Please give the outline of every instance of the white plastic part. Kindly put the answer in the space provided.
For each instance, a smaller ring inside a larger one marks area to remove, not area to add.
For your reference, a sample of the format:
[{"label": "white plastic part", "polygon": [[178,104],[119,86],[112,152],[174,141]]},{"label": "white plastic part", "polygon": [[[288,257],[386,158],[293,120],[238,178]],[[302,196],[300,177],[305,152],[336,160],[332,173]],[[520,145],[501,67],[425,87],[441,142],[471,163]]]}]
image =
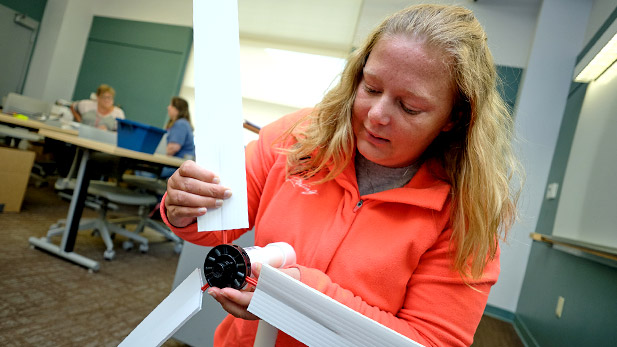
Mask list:
[{"label": "white plastic part", "polygon": [[[251,264],[258,262],[262,264],[267,264],[275,268],[282,268],[296,264],[296,253],[292,246],[284,242],[277,242],[275,243],[271,243],[263,247],[256,246],[244,248],[250,260]],[[254,344],[253,347],[267,347],[274,346],[275,344],[278,333],[278,329],[266,322],[267,321],[260,320]]]},{"label": "white plastic part", "polygon": [[269,244],[264,247],[255,246],[244,248],[244,250],[249,257],[251,263],[257,263],[267,264],[275,268],[282,268],[296,264],[296,256],[295,251],[292,246],[284,242],[277,242]]},{"label": "white plastic part", "polygon": [[276,341],[278,334],[278,329],[271,325],[267,322],[261,319],[259,322],[255,340],[253,347],[268,347],[275,346]]}]

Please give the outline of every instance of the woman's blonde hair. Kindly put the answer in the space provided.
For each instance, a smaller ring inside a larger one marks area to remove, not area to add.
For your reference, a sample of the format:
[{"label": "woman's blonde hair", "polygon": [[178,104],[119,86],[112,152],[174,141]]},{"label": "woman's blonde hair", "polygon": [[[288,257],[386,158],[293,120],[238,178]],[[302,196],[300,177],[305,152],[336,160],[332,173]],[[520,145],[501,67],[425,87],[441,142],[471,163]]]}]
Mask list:
[{"label": "woman's blonde hair", "polygon": [[497,89],[498,77],[491,53],[488,48],[486,35],[481,25],[470,10],[456,6],[432,5],[419,5],[409,7],[386,18],[370,35],[363,45],[352,53],[338,83],[305,119],[300,121],[285,134],[297,137],[298,142],[286,151],[288,156],[288,174],[309,178],[326,167],[329,171],[318,183],[334,178],[349,164],[355,149],[355,141],[351,122],[353,105],[366,61],[377,42],[382,38],[403,35],[421,40],[428,45],[440,48],[449,58],[449,68],[458,94],[451,116],[456,126],[451,130],[440,134],[423,154],[423,159],[437,159],[445,169],[446,177],[440,177],[452,185],[451,226],[453,230],[453,268],[465,277],[480,278],[487,263],[496,256],[500,234],[504,237],[516,219],[516,204],[520,189],[511,189],[510,184],[515,176],[522,182],[522,169],[511,148],[513,121],[509,111]]},{"label": "woman's blonde hair", "polygon": [[111,97],[115,96],[116,92],[115,89],[110,86],[106,84],[102,84],[97,88],[96,95],[99,96],[100,96],[105,93],[109,93],[113,96]]}]

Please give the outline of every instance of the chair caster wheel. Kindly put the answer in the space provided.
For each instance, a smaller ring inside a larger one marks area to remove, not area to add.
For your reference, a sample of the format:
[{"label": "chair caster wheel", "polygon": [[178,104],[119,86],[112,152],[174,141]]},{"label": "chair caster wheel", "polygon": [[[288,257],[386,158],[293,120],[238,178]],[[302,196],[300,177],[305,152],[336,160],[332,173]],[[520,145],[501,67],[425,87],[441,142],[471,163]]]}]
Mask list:
[{"label": "chair caster wheel", "polygon": [[140,244],[139,249],[139,250],[141,253],[145,253],[147,252],[149,247],[148,244]]},{"label": "chair caster wheel", "polygon": [[129,241],[124,241],[122,245],[122,246],[124,250],[128,251],[132,249],[134,245],[133,242]]},{"label": "chair caster wheel", "polygon": [[174,251],[176,254],[180,254],[182,250],[183,245],[181,244],[183,243],[176,243],[174,246]]},{"label": "chair caster wheel", "polygon": [[106,250],[104,253],[104,259],[110,261],[114,259],[115,255],[115,251],[113,250]]}]

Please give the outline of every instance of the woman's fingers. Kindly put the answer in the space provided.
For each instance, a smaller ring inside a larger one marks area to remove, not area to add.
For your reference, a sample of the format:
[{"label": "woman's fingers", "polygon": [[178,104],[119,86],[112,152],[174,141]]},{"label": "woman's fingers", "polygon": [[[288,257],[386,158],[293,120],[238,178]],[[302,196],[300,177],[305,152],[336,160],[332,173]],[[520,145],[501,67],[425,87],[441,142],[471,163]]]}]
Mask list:
[{"label": "woman's fingers", "polygon": [[247,311],[247,308],[253,295],[252,292],[239,291],[231,288],[225,288],[221,289],[214,287],[208,288],[208,294],[212,296],[216,300],[217,300],[226,311],[236,317],[247,320],[256,320],[260,318]]},{"label": "woman's fingers", "polygon": [[188,161],[183,162],[176,172],[179,175],[185,177],[192,177],[201,181],[212,183],[218,183],[217,180],[218,176],[212,172],[201,167],[191,160],[186,160]]},{"label": "woman's fingers", "polygon": [[[168,203],[173,205],[191,207],[202,207],[211,208],[220,207],[225,199],[229,197],[230,193],[226,195],[224,187],[202,182],[189,178],[185,178],[179,185],[175,183],[168,183],[167,196],[168,194]],[[186,181],[192,181],[187,183]]]},{"label": "woman's fingers", "polygon": [[262,264],[258,262],[256,262],[251,264],[251,274],[255,279],[259,279],[260,272],[262,267]]},{"label": "woman's fingers", "polygon": [[281,269],[279,270],[297,280],[301,280],[300,271],[297,267],[290,267],[288,268]]},{"label": "woman's fingers", "polygon": [[180,167],[169,179],[167,185],[167,196],[165,200],[165,206],[169,222],[178,227],[185,226],[193,222],[195,218],[206,213],[208,209],[212,209],[222,206],[224,199],[231,197],[231,191],[227,188],[219,184],[220,180],[214,173],[199,166],[194,161],[186,161]]},{"label": "woman's fingers", "polygon": [[168,192],[168,196],[172,192],[176,200],[171,203],[187,206],[203,205],[204,201],[199,199],[199,197],[207,198],[206,203],[210,202],[212,207],[216,206],[215,201],[225,199],[231,197],[231,191],[227,188],[220,185],[220,179],[214,173],[199,166],[194,161],[186,161],[180,167],[169,179],[167,184]]}]

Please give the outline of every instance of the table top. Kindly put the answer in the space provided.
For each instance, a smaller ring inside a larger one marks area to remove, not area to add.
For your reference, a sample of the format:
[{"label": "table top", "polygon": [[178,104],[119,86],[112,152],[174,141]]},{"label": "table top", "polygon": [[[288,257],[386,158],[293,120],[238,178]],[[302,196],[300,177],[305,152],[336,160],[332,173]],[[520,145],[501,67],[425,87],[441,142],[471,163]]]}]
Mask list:
[{"label": "table top", "polygon": [[178,167],[186,160],[179,158],[156,153],[152,154],[145,153],[123,148],[110,144],[72,135],[54,130],[40,129],[39,134],[43,136],[68,143],[82,147],[118,156],[155,163],[167,165],[168,166]]},{"label": "table top", "polygon": [[79,134],[77,129],[66,129],[59,126],[48,124],[44,122],[28,119],[27,120],[14,117],[8,114],[0,113],[0,122],[7,123],[20,126],[41,130],[46,129],[75,136]]}]

